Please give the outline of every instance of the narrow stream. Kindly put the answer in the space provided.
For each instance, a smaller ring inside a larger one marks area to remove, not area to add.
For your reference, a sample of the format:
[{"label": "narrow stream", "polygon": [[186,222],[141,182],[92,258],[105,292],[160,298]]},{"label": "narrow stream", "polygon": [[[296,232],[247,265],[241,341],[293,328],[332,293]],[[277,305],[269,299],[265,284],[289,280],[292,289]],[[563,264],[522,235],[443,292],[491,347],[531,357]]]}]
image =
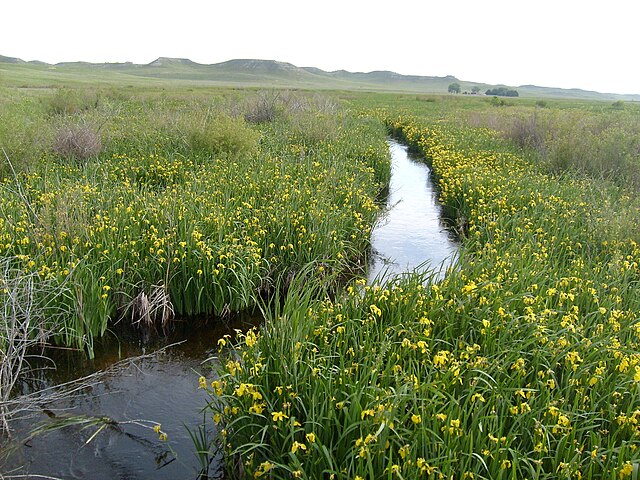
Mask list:
[{"label": "narrow stream", "polygon": [[[96,353],[96,361],[90,361],[80,353],[62,353],[54,355],[57,368],[43,372],[38,379],[23,383],[23,394],[38,388],[63,383],[95,372],[106,371],[96,384],[50,406],[57,419],[70,416],[108,417],[119,423],[117,427],[106,428],[93,438],[98,427],[69,426],[42,434],[26,442],[16,442],[14,452],[6,464],[0,463],[0,475],[37,475],[63,479],[196,479],[200,470],[194,447],[185,426],[193,428],[203,422],[201,410],[208,399],[198,387],[199,372],[203,370],[202,362],[214,354],[217,340],[237,329],[246,330],[257,319],[243,319],[232,325],[200,328],[164,340],[157,345],[143,346],[137,341],[108,342]],[[389,144],[392,160],[392,173],[387,212],[372,233],[373,253],[368,280],[400,274],[417,269],[433,268],[441,276],[454,259],[458,244],[442,222],[440,209],[428,166],[408,153],[405,146],[391,140]],[[50,424],[52,412],[44,411],[34,418],[16,423],[15,438],[22,439],[36,426]],[[139,420],[158,421],[168,436],[167,441],[161,441],[151,428],[141,426]],[[187,339],[179,345],[168,348],[162,353],[124,362],[118,360],[122,358],[133,358],[173,342]]]},{"label": "narrow stream", "polygon": [[442,278],[446,272],[446,268],[454,262],[459,246],[454,234],[446,226],[442,219],[442,208],[439,204],[437,190],[431,178],[431,171],[428,165],[421,159],[412,155],[406,146],[394,140],[389,140],[392,165],[392,173],[387,204],[387,211],[372,232],[372,253],[369,274],[369,282],[413,271],[433,270],[436,278]]}]

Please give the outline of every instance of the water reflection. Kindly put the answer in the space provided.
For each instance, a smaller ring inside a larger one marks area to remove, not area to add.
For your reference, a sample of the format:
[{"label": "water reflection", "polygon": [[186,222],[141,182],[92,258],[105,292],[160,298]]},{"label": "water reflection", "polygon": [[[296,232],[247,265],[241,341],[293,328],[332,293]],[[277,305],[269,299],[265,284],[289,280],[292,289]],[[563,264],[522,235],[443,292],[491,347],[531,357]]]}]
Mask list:
[{"label": "water reflection", "polygon": [[[217,340],[225,335],[233,335],[236,329],[245,331],[258,322],[255,318],[243,318],[231,324],[216,324],[189,329],[146,346],[137,341],[107,342],[96,350],[96,360],[90,360],[78,352],[53,352],[57,370],[44,370],[23,385],[24,393],[101,371],[98,381],[66,398],[49,406],[35,417],[14,423],[16,439],[24,438],[33,427],[40,424],[51,424],[71,416],[109,417],[119,423],[103,430],[91,440],[100,425],[85,428],[81,425],[67,427],[36,436],[25,444],[18,444],[14,454],[0,467],[0,471],[60,478],[123,479],[156,479],[197,478],[200,468],[191,439],[185,425],[191,428],[203,423],[202,409],[208,398],[198,387],[199,372],[210,370],[201,363],[214,354]],[[162,424],[162,430],[168,434],[168,442],[160,441],[149,424],[138,420],[151,420]],[[177,345],[169,347],[156,354],[149,353],[179,340],[187,340]],[[131,357],[123,361],[116,360]]]},{"label": "water reflection", "polygon": [[442,208],[438,203],[437,192],[430,176],[430,168],[422,161],[409,153],[407,147],[393,140],[389,140],[392,164],[392,174],[390,183],[387,212],[374,229],[372,235],[372,254],[370,263],[369,278],[370,282],[379,277],[389,277],[416,270],[434,269],[440,279],[444,274],[447,266],[454,262],[458,246],[455,237],[442,221]]}]

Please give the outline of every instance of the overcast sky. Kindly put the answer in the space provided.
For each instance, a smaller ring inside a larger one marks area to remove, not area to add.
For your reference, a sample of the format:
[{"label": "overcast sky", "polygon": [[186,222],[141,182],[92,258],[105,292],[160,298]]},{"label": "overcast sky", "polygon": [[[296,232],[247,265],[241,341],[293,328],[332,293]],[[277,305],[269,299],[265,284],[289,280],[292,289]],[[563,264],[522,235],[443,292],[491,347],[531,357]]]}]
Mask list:
[{"label": "overcast sky", "polygon": [[453,75],[462,80],[516,86],[524,84],[592,90],[615,93],[640,93],[640,67],[638,63],[640,4],[637,0],[610,0],[605,2],[564,0],[407,1],[293,0],[176,0],[172,1],[156,0],[3,0],[1,10],[0,55],[50,62],[72,61],[149,63],[159,56],[188,58],[199,63],[215,63],[238,58],[273,59],[330,71],[340,69],[355,71],[390,70],[404,74],[444,76]]}]

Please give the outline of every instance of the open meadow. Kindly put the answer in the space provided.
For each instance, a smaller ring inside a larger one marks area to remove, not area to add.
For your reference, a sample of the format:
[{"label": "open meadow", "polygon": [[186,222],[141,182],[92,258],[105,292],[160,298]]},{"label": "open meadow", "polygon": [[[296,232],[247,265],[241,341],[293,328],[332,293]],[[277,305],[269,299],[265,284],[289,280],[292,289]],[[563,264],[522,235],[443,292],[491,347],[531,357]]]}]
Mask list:
[{"label": "open meadow", "polygon": [[[37,346],[47,342],[79,349],[91,357],[101,337],[136,328],[143,335],[167,333],[176,317],[185,323],[201,314],[222,322],[239,311],[261,311],[265,318],[261,327],[218,342],[220,361],[203,373],[198,385],[210,395],[206,425],[194,439],[205,477],[216,478],[210,461],[222,452],[225,478],[388,479],[640,478],[640,109],[635,103],[529,99],[501,101],[481,96],[241,89],[180,84],[94,86],[83,82],[26,88],[0,84],[0,260],[2,291],[0,402],[5,428],[10,426],[11,395]],[[371,231],[382,214],[391,173],[387,136],[396,136],[421,153],[432,169],[440,200],[462,243],[458,261],[441,281],[420,273],[384,284],[365,283]]]}]

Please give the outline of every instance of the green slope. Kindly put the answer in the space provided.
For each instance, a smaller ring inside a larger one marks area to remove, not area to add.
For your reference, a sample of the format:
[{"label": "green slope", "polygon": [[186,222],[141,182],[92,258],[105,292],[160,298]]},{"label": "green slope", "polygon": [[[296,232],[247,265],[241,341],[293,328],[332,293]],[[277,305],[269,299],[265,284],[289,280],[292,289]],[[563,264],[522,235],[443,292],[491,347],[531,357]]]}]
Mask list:
[{"label": "green slope", "polygon": [[[199,64],[187,59],[161,57],[148,64],[71,62],[50,65],[39,62],[25,62],[17,58],[0,56],[0,84],[15,87],[54,87],[64,84],[123,85],[140,86],[195,85],[319,89],[446,94],[449,83],[458,82],[464,91],[470,91],[476,85],[483,91],[496,86],[459,80],[452,76],[439,77],[403,75],[388,71],[358,72],[354,73],[343,70],[328,72],[312,67],[298,67],[289,63],[271,60],[237,59],[210,65]],[[516,87],[522,97],[542,97],[579,99],[640,101],[640,95],[628,95],[606,94],[576,89],[562,89],[528,85]]]}]

